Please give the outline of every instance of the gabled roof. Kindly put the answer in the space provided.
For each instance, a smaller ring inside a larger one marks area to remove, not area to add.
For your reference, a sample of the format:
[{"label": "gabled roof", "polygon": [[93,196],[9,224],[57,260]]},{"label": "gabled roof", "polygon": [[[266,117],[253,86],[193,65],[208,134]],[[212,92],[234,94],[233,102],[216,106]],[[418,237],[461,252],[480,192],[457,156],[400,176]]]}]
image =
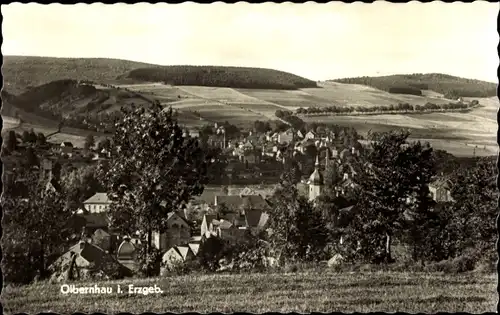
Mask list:
[{"label": "gabled roof", "polygon": [[262,213],[262,211],[260,210],[245,210],[245,217],[246,225],[249,227],[257,227],[259,223]]},{"label": "gabled roof", "polygon": [[445,178],[439,178],[429,184],[429,186],[437,188],[443,188],[449,190],[450,190],[452,186],[452,182],[449,180]]},{"label": "gabled roof", "polygon": [[176,246],[175,248],[178,253],[180,254],[184,261],[187,258],[191,250],[190,249],[188,246]]},{"label": "gabled roof", "polygon": [[188,246],[190,250],[191,250],[194,255],[197,255],[198,252],[200,247],[200,244],[193,243],[189,243]]},{"label": "gabled roof", "polygon": [[82,203],[87,204],[110,204],[111,202],[111,201],[106,193],[97,193]]},{"label": "gabled roof", "polygon": [[177,217],[181,219],[183,221],[189,226],[190,224],[190,222],[185,219],[185,218],[174,211],[167,213],[167,221],[173,219],[171,218]]},{"label": "gabled roof", "polygon": [[219,226],[222,229],[229,229],[233,227],[233,224],[230,222],[226,220],[221,220]]},{"label": "gabled roof", "polygon": [[130,271],[126,267],[122,265],[111,255],[107,253],[102,249],[94,244],[88,243],[84,243],[84,246],[80,246],[80,242],[75,245],[71,247],[68,251],[58,258],[54,264],[55,266],[59,265],[63,265],[70,262],[72,258],[73,254],[78,255],[77,261],[82,259],[89,263],[94,263],[97,268],[102,267],[106,264],[110,263],[118,267],[120,273],[124,275],[131,275]]}]

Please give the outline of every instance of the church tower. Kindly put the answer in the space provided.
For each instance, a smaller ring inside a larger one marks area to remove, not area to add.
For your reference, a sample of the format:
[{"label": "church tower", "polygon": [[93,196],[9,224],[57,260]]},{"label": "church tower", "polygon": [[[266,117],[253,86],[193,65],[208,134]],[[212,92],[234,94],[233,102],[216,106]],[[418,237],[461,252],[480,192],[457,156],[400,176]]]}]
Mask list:
[{"label": "church tower", "polygon": [[319,161],[319,156],[317,156],[316,159],[314,172],[312,173],[309,179],[309,199],[310,201],[314,201],[317,197],[321,195],[323,187],[323,177],[319,170],[320,166]]}]

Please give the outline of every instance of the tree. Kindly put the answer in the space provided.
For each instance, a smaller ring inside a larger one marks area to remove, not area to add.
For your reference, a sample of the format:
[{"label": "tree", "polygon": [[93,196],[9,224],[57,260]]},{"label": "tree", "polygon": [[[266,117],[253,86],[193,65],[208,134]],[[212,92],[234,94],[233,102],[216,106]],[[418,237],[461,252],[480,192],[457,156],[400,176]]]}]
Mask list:
[{"label": "tree", "polygon": [[497,237],[497,230],[495,224],[498,213],[497,212],[498,193],[496,183],[496,167],[494,159],[490,158],[476,158],[474,163],[469,167],[464,167],[458,168],[450,175],[450,182],[452,183],[451,194],[454,201],[451,206],[453,217],[453,223],[459,232],[459,236],[454,240],[456,248],[457,255],[463,254],[465,250],[473,248],[479,251],[483,254],[487,253],[496,256],[495,245]]},{"label": "tree", "polygon": [[40,131],[37,135],[37,139],[36,142],[38,145],[42,145],[46,144],[46,139],[45,135],[41,132]]},{"label": "tree", "polygon": [[98,143],[98,150],[100,153],[103,149],[109,151],[111,147],[111,140],[108,138],[106,138],[102,140]]},{"label": "tree", "polygon": [[[51,263],[50,258],[58,255],[65,245],[73,231],[68,224],[72,214],[64,206],[63,194],[59,192],[45,191],[44,186],[38,180],[38,175],[29,168],[16,169],[16,179],[4,187],[4,192],[2,199],[4,214],[3,220],[4,234],[2,249],[4,253],[3,268],[7,281],[19,282],[26,282],[32,280],[35,274],[43,277],[47,276],[47,266]],[[23,275],[16,274],[22,262]]]},{"label": "tree", "polygon": [[110,215],[113,224],[125,232],[131,233],[138,230],[147,234],[147,253],[151,250],[151,238],[153,230],[164,232],[167,228],[166,220],[168,212],[179,209],[193,196],[201,194],[207,179],[207,169],[212,157],[205,154],[198,144],[197,139],[183,136],[183,129],[178,125],[171,108],[164,111],[156,101],[150,109],[140,108],[128,110],[123,108],[124,118],[116,124],[116,131],[111,142],[109,167],[108,171],[101,171],[105,180],[105,186],[112,202],[110,209]]},{"label": "tree", "polygon": [[323,222],[313,206],[305,197],[301,196],[292,181],[293,175],[284,174],[280,185],[272,196],[270,201],[273,205],[273,209],[270,213],[269,226],[272,231],[269,238],[273,248],[279,254],[281,258],[291,260],[312,260],[320,258],[318,254],[323,250],[326,243],[326,232]]},{"label": "tree", "polygon": [[61,181],[63,183],[65,192],[65,198],[67,207],[73,211],[77,210],[80,205],[86,200],[98,192],[103,192],[104,188],[99,178],[96,165],[89,165],[72,171],[64,176]]},{"label": "tree", "polygon": [[26,130],[24,132],[23,130],[22,136],[22,140],[24,144],[25,142],[25,144],[30,142],[30,135],[28,131]]},{"label": "tree", "polygon": [[32,128],[29,133],[29,142],[34,144],[35,142],[36,144],[37,139],[37,135]]},{"label": "tree", "polygon": [[90,134],[86,137],[84,147],[86,150],[91,149],[95,146],[95,140],[93,135]]},{"label": "tree", "polygon": [[11,152],[15,151],[17,147],[17,139],[15,131],[11,130],[10,130],[5,141],[5,149],[6,147],[8,151]]},{"label": "tree", "polygon": [[39,161],[38,158],[35,153],[34,149],[31,147],[27,147],[26,150],[25,160],[25,164],[28,168],[39,165]]},{"label": "tree", "polygon": [[391,246],[393,237],[400,233],[409,211],[414,212],[426,211],[429,206],[429,197],[428,184],[434,173],[434,163],[432,157],[432,148],[419,142],[407,143],[410,132],[397,130],[386,133],[376,134],[370,134],[373,150],[368,154],[366,162],[358,161],[355,165],[357,174],[353,179],[359,187],[357,207],[361,210],[353,222],[351,231],[355,233],[359,241],[366,244],[361,244],[363,256],[369,259],[373,259],[377,256],[385,261],[392,261]]}]

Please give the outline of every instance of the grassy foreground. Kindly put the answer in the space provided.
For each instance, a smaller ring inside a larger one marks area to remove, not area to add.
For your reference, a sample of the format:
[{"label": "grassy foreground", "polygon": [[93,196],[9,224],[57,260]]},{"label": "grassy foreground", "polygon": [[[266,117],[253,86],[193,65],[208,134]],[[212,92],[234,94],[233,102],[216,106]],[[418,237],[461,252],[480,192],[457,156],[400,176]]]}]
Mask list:
[{"label": "grassy foreground", "polygon": [[[115,313],[122,312],[140,313],[145,312],[243,312],[263,313],[268,311],[285,312],[329,312],[333,311],[348,312],[406,312],[411,313],[468,312],[472,313],[495,312],[498,299],[496,275],[472,273],[455,275],[435,273],[411,273],[377,272],[336,273],[331,271],[294,273],[195,275],[148,279],[132,279],[96,283],[86,282],[72,283],[79,287],[99,285],[113,288],[113,294],[70,294],[64,295],[60,292],[61,284],[36,284],[18,287],[5,287],[2,293],[2,302],[5,313],[36,313],[50,311],[58,313],[91,312]],[[160,294],[129,294],[127,287],[130,283],[136,286],[158,286],[164,291]],[[124,293],[116,293],[118,284]]]}]

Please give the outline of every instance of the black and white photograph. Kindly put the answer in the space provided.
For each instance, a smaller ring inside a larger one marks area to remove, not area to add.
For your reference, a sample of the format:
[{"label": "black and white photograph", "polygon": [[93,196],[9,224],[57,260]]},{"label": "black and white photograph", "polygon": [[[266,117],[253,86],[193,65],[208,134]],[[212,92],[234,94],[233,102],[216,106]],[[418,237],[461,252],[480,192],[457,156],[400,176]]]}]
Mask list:
[{"label": "black and white photograph", "polygon": [[1,301],[4,314],[72,313],[220,313],[313,312],[374,313],[498,312],[497,242],[498,193],[497,178],[499,99],[497,95],[499,62],[497,22],[499,3],[482,2],[334,3],[215,3],[59,4],[18,3],[2,4],[2,182]]}]

